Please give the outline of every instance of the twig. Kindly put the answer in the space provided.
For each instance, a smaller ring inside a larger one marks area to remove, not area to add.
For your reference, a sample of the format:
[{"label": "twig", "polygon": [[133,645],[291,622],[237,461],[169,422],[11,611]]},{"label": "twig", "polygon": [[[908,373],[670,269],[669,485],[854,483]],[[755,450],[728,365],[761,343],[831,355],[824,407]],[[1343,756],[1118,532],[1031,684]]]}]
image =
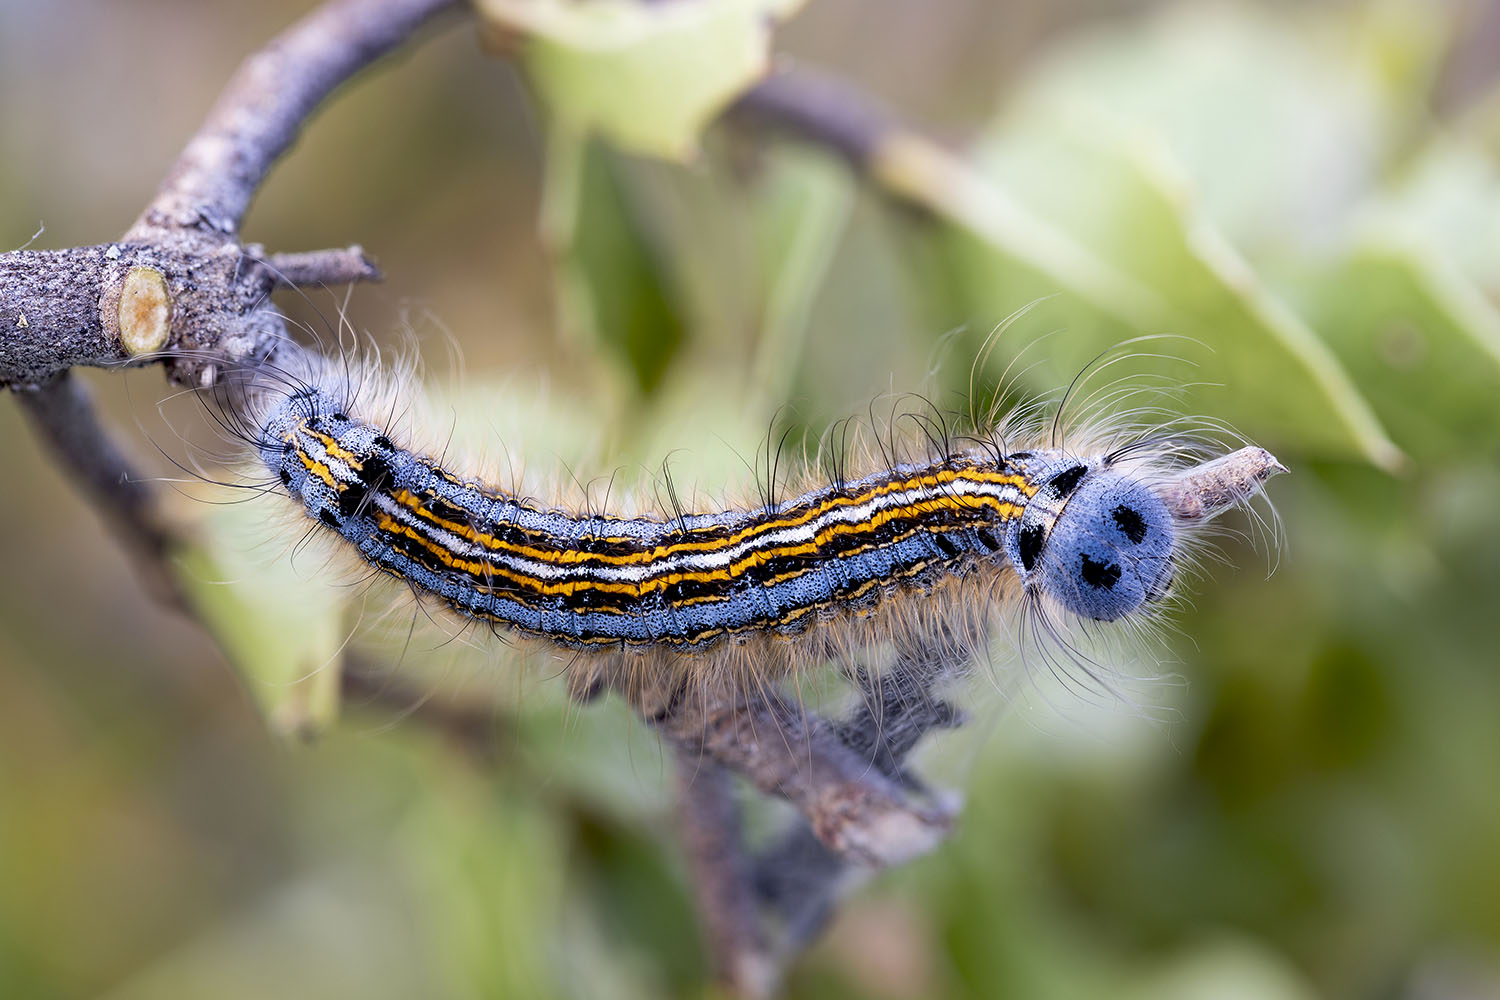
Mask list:
[{"label": "twig", "polygon": [[728,773],[715,765],[679,752],[677,756],[677,810],[679,833],[686,851],[700,916],[718,978],[741,997],[753,998],[771,995],[779,975],[765,946],[749,869],[740,836],[740,822]]},{"label": "twig", "polygon": [[377,59],[409,40],[419,27],[444,11],[459,6],[457,0],[332,0],[308,15],[247,59],[232,78],[197,133],[188,142],[159,191],[132,228],[127,239],[145,239],[162,230],[195,230],[213,235],[216,242],[233,235],[269,169],[294,142],[304,122],[331,92]]},{"label": "twig", "polygon": [[99,423],[86,387],[70,373],[63,373],[45,384],[20,389],[15,393],[37,432],[48,441],[50,453],[69,457],[63,466],[110,525],[116,536],[134,556],[135,565],[154,597],[171,606],[186,608],[175,580],[165,562],[173,541],[159,518],[152,488],[136,473],[110,434]]},{"label": "twig", "polygon": [[[59,251],[20,251],[0,255],[0,384],[38,384],[76,365],[115,365],[167,359],[170,378],[187,385],[211,381],[223,364],[264,356],[286,332],[268,297],[283,273],[292,284],[372,280],[379,275],[359,248],[272,257],[272,267],[262,266],[236,242],[240,221],[269,169],[294,141],[305,119],[337,86],[411,36],[422,24],[458,4],[453,0],[334,0],[296,24],[242,64],[201,128],[188,143],[157,194],[121,242]],[[142,267],[159,274],[166,292],[169,327],[145,355],[122,334],[120,305],[129,274]]]},{"label": "twig", "polygon": [[[49,441],[51,452],[115,526],[154,593],[182,607],[165,560],[170,534],[154,515],[153,493],[98,421],[84,388],[66,373],[74,366],[140,363],[174,353],[171,373],[178,381],[213,380],[213,357],[231,360],[261,356],[286,335],[282,322],[268,302],[275,284],[369,280],[379,275],[360,248],[273,257],[269,269],[244,254],[234,239],[241,217],[269,168],[294,140],[304,119],[341,82],[410,36],[423,22],[455,4],[453,0],[335,0],[288,30],[242,66],[198,133],[190,141],[159,192],[123,241],[91,247],[0,254],[0,385],[15,386],[37,432]],[[145,273],[156,278],[143,284],[160,292],[159,312],[131,312],[130,278]],[[161,325],[145,349],[130,337],[130,324],[144,317]]]},{"label": "twig", "polygon": [[802,813],[821,842],[852,863],[873,866],[896,865],[927,852],[946,836],[953,817],[944,810],[914,804],[897,783],[882,775],[843,743],[829,724],[814,713],[789,703],[778,690],[770,689],[738,696],[687,698],[675,711],[655,721],[658,729],[674,743],[688,760],[706,759],[744,776],[763,792],[785,799]]},{"label": "twig", "polygon": [[[906,759],[931,730],[958,727],[965,721],[957,709],[939,697],[936,688],[967,670],[969,658],[966,647],[946,635],[907,645],[896,663],[881,677],[863,669],[859,673],[860,698],[847,716],[832,727],[839,740],[861,760],[910,794],[925,797],[931,794],[907,769]],[[756,893],[765,909],[776,916],[781,926],[780,953],[793,956],[817,937],[834,911],[837,901],[866,878],[868,871],[851,865],[827,847],[808,824],[796,824],[756,859],[753,876]]]},{"label": "twig", "polygon": [[[0,384],[39,384],[77,365],[115,367],[169,360],[169,370],[178,381],[194,385],[215,360],[234,361],[260,356],[285,335],[284,323],[268,303],[275,277],[230,242],[211,248],[164,234],[154,243],[121,243],[54,251],[29,251],[0,254]],[[131,336],[128,292],[132,274],[154,273],[165,299],[164,325],[144,348]]]},{"label": "twig", "polygon": [[1189,521],[1208,520],[1230,508],[1242,504],[1257,493],[1266,481],[1288,470],[1265,449],[1249,446],[1188,470],[1161,486],[1163,500],[1176,518]]},{"label": "twig", "polygon": [[366,254],[362,247],[355,245],[347,248],[305,252],[272,254],[266,261],[279,286],[294,287],[353,284],[359,282],[372,282],[381,280],[381,274],[377,266]]},{"label": "twig", "polygon": [[730,108],[730,115],[735,118],[784,130],[839,154],[857,170],[868,173],[881,147],[906,130],[894,114],[885,106],[847,82],[831,76],[798,70],[773,74],[743,94]]}]

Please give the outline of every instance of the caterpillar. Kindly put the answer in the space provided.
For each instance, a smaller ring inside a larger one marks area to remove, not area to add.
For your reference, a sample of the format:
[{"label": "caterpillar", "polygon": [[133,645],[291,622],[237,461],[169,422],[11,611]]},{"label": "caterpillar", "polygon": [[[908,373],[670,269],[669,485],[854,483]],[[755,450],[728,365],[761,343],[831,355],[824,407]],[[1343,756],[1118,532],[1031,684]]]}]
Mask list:
[{"label": "caterpillar", "polygon": [[915,646],[942,647],[949,662],[971,658],[984,647],[997,608],[1014,603],[1046,627],[1059,614],[1091,622],[1138,621],[1168,600],[1182,566],[1192,566],[1197,526],[1254,495],[1282,467],[1264,450],[1249,447],[1209,462],[1173,435],[1095,434],[1067,447],[1055,440],[1020,442],[1027,432],[1041,438],[1034,421],[999,422],[964,439],[939,434],[924,459],[901,462],[890,448],[878,468],[852,478],[839,471],[783,500],[717,510],[646,513],[580,512],[544,504],[445,467],[441,461],[404,443],[360,391],[375,376],[290,345],[236,388],[223,407],[278,491],[293,500],[315,527],[369,565],[468,621],[485,623],[504,636],[535,640],[565,653],[576,666],[574,684],[648,687],[772,682],[813,661],[894,635]]}]

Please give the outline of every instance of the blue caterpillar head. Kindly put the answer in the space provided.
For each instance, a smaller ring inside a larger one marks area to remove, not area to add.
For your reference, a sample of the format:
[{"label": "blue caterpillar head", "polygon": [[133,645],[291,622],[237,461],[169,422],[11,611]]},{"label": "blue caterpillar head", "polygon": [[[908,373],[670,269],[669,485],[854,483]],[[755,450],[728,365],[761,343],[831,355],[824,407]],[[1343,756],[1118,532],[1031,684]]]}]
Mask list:
[{"label": "blue caterpillar head", "polygon": [[1053,598],[1074,614],[1093,620],[1114,621],[1164,597],[1173,577],[1174,528],[1172,518],[1162,500],[1141,482],[1102,466],[1069,461],[1059,470],[1049,473],[1019,519],[1012,522],[1006,537],[1006,551],[1027,589]]}]

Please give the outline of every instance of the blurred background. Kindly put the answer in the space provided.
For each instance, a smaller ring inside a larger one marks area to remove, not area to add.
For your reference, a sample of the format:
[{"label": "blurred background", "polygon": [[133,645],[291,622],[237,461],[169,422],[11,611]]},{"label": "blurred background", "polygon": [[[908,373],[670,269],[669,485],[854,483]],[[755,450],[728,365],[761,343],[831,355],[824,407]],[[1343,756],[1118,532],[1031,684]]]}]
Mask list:
[{"label": "blurred background", "polygon": [[[973,166],[940,218],[895,203],[819,147],[740,125],[714,125],[685,164],[560,139],[515,61],[485,52],[470,26],[437,33],[342,91],[264,186],[243,233],[279,252],[361,242],[383,265],[385,284],[282,303],[323,339],[340,310],[373,341],[424,361],[436,425],[494,468],[586,482],[621,469],[649,504],[663,457],[693,502],[751,493],[754,456],[773,423],[808,441],[883,394],[920,390],[957,409],[989,330],[1026,305],[980,373],[990,387],[1017,357],[1021,395],[1057,390],[1097,351],[1141,334],[1170,334],[1137,366],[1180,387],[1170,406],[1226,422],[1294,470],[1271,484],[1281,537],[1257,546],[1232,537],[1164,641],[1122,655],[1122,671],[1162,677],[1125,702],[997,679],[1019,696],[980,698],[960,767],[944,775],[969,801],[951,842],[862,888],[788,977],[790,997],[1500,998],[1500,673],[1495,670],[1500,558],[1500,6],[1483,0],[1168,4],[1090,0],[813,0],[773,35],[777,62],[841,75]],[[648,997],[704,995],[708,976],[670,811],[670,765],[658,743],[614,703],[572,709],[546,664],[522,670],[502,645],[428,624],[395,594],[335,581],[267,503],[228,505],[173,463],[210,467],[223,451],[198,406],[150,371],[83,373],[130,450],[163,484],[200,560],[185,566],[235,663],[196,625],[153,604],[98,518],[40,451],[16,404],[0,399],[5,489],[0,554],[0,995],[19,997]],[[103,243],[128,227],[238,61],[313,4],[0,0],[0,246]],[[324,666],[349,634],[387,685],[333,712]],[[425,720],[450,709],[488,724],[462,738]]]}]

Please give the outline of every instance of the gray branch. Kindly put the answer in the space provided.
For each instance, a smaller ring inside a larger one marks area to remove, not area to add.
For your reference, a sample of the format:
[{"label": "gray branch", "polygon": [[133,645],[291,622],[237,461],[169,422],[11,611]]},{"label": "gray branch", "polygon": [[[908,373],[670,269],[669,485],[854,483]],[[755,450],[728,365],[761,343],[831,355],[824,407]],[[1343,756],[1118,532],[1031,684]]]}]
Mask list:
[{"label": "gray branch", "polygon": [[719,979],[741,997],[763,997],[773,994],[778,978],[777,969],[765,942],[749,867],[741,841],[740,821],[729,774],[715,764],[678,752],[676,764],[678,828],[684,846],[708,949]]},{"label": "gray branch", "polygon": [[912,801],[900,784],[879,771],[846,744],[831,725],[811,711],[790,703],[778,689],[768,688],[749,694],[687,697],[668,714],[655,720],[658,729],[678,748],[685,761],[706,760],[740,774],[765,793],[784,799],[800,811],[819,840],[848,862],[874,867],[903,863],[932,849],[947,835],[952,818],[948,811]]},{"label": "gray branch", "polygon": [[[202,127],[188,143],[156,196],[120,243],[53,251],[19,251],[0,255],[0,385],[36,385],[78,365],[106,366],[167,360],[169,377],[185,385],[210,383],[223,366],[263,357],[287,333],[271,302],[270,291],[283,284],[333,284],[376,279],[379,274],[360,248],[273,256],[266,262],[258,247],[242,248],[237,240],[241,219],[270,168],[295,140],[306,118],[342,82],[410,37],[425,22],[459,4],[454,0],[334,0],[296,24],[242,64]],[[166,335],[143,353],[122,335],[121,301],[128,275],[139,266],[159,272],[168,294]]]},{"label": "gray branch", "polygon": [[838,78],[804,69],[771,75],[743,94],[730,108],[730,117],[746,124],[768,127],[794,135],[839,155],[862,172],[884,142],[901,129],[898,119],[885,106],[863,91]]},{"label": "gray branch", "polygon": [[[112,367],[173,359],[173,371],[179,381],[192,382],[216,359],[233,363],[262,355],[285,334],[283,323],[268,301],[276,280],[271,270],[242,255],[239,246],[228,242],[210,250],[163,235],[154,243],[121,243],[54,251],[19,251],[0,255],[0,384],[38,384],[77,366]],[[145,352],[132,350],[122,328],[122,299],[128,275],[139,267],[159,272],[167,289],[169,327],[164,338]]]},{"label": "gray branch", "polygon": [[135,561],[136,569],[154,597],[182,609],[185,605],[165,560],[173,540],[159,518],[154,490],[135,471],[118,445],[99,423],[86,387],[75,377],[65,372],[44,384],[18,389],[17,397],[37,433],[49,442],[50,452],[71,457],[63,469],[76,480]]}]

